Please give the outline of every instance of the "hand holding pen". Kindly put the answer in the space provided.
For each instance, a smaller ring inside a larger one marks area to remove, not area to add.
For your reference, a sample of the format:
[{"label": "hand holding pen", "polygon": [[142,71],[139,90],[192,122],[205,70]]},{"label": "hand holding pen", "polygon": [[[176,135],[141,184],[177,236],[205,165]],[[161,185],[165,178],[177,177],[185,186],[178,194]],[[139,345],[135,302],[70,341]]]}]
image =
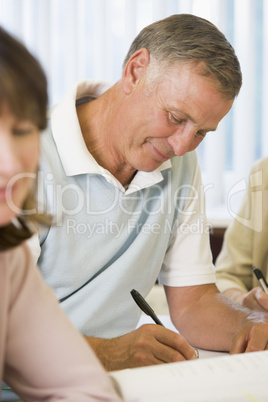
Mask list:
[{"label": "hand holding pen", "polygon": [[252,310],[260,311],[268,313],[268,285],[265,278],[260,269],[259,269],[254,266],[252,266],[252,271],[255,276],[257,279],[260,286],[261,287],[255,287],[246,293],[244,293],[240,292],[243,294],[242,305]]},{"label": "hand holding pen", "polygon": [[[136,303],[145,314],[150,316],[154,321],[155,323],[159,325],[164,326],[163,324],[157,316],[154,311],[151,307],[137,290],[133,289],[132,290],[131,292],[130,292],[133,298]],[[199,353],[198,349],[194,348],[196,355],[197,358],[199,358]]]},{"label": "hand holding pen", "polygon": [[263,275],[261,270],[253,266],[253,268],[252,266],[253,272],[258,280],[263,290],[267,295],[268,293],[268,285],[264,276]]}]

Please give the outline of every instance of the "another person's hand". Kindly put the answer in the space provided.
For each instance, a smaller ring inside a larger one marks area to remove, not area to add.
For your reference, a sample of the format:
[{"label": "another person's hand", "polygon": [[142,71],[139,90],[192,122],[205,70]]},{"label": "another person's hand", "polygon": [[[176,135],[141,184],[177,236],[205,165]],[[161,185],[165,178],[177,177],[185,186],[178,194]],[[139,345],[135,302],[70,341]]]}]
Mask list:
[{"label": "another person's hand", "polygon": [[240,330],[235,337],[233,343],[230,353],[239,353],[260,351],[264,350],[268,350],[268,314],[257,312],[250,312],[246,321],[242,326]]},{"label": "another person's hand", "polygon": [[254,310],[265,312],[268,312],[268,296],[263,290],[261,287],[258,287],[254,288],[243,296],[242,303],[243,306],[248,308]]},{"label": "another person's hand", "polygon": [[236,288],[232,288],[225,290],[224,295],[228,297],[237,303],[249,309],[257,311],[266,312],[268,313],[268,296],[263,290],[261,287],[257,287],[250,290],[252,291],[247,292],[241,291],[242,290]]},{"label": "another person's hand", "polygon": [[151,324],[147,324],[129,333],[113,339],[105,339],[86,337],[87,341],[93,349],[104,366],[108,371],[166,363],[197,359],[195,351],[187,342],[184,337],[174,332],[159,325]]}]

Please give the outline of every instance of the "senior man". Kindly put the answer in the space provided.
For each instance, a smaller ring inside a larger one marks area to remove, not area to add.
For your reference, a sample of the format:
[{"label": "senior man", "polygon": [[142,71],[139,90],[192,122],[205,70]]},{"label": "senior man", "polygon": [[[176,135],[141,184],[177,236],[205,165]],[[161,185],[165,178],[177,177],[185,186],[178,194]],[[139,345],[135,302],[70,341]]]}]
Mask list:
[{"label": "senior man", "polygon": [[[229,112],[240,89],[242,80],[239,63],[232,47],[221,32],[208,21],[193,15],[180,14],[171,16],[144,28],[134,41],[125,59],[121,79],[112,86],[104,82],[85,81],[75,86],[52,112],[48,130],[43,136],[38,196],[46,211],[54,214],[55,224],[48,228],[40,228],[40,255],[38,263],[46,281],[55,291],[66,313],[87,340],[108,370],[186,360],[196,358],[193,346],[236,353],[267,349],[268,333],[267,316],[263,313],[254,313],[233,303],[220,294],[215,284],[215,276],[210,250],[199,165],[195,149],[210,131],[215,131],[222,118]],[[141,313],[130,296],[130,291],[135,287],[145,298],[157,279],[164,285],[172,321],[181,335],[154,324],[136,328]]]}]

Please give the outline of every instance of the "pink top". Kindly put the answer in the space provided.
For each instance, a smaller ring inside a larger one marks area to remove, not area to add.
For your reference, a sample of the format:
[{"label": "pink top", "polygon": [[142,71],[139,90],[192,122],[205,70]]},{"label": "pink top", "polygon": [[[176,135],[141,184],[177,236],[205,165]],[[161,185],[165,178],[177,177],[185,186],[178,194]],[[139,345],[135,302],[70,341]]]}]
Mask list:
[{"label": "pink top", "polygon": [[29,251],[25,243],[23,245],[6,252],[0,253],[0,378],[5,380],[24,401],[96,401],[117,402],[121,401],[112,387],[111,381],[94,354],[80,334],[76,331],[62,311],[56,298],[51,290],[43,281],[38,270],[34,265]]}]

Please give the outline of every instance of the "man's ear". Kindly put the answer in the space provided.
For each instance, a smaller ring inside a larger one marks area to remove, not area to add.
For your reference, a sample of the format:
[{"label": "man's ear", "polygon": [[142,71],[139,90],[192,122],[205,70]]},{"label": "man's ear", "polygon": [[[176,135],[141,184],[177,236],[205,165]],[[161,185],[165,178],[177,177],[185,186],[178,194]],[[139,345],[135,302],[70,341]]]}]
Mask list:
[{"label": "man's ear", "polygon": [[131,94],[144,75],[145,71],[149,64],[150,60],[150,54],[146,48],[141,48],[134,53],[130,58],[124,68],[122,76],[123,89],[126,94]]}]

